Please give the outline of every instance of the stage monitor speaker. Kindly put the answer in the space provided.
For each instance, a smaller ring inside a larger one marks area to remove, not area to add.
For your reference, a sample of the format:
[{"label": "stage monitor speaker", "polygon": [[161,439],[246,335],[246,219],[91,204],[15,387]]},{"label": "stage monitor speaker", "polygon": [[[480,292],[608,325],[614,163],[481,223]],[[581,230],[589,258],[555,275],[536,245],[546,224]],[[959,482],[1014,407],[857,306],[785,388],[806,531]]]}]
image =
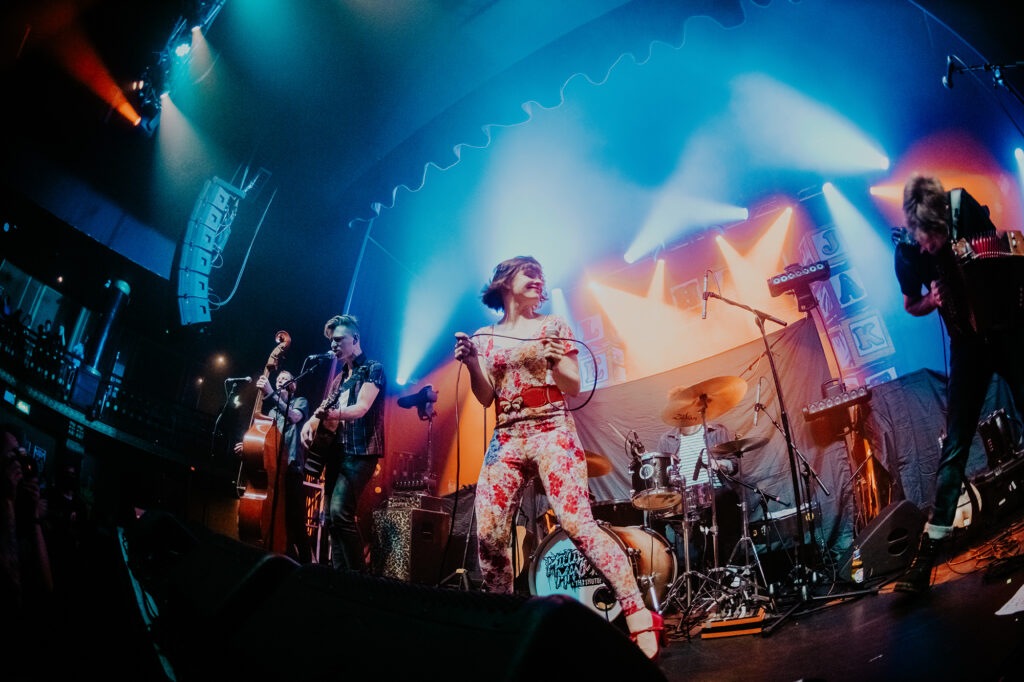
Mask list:
[{"label": "stage monitor speaker", "polygon": [[[622,629],[565,595],[531,598],[417,585],[313,564],[300,567],[239,628],[223,634],[224,649],[204,670],[210,680],[223,674],[232,679],[282,679],[325,680],[348,676],[345,666],[357,665],[362,676],[385,680],[397,679],[490,680],[620,679],[635,682],[666,679],[656,664],[648,660]],[[229,665],[225,671],[210,666]]]},{"label": "stage monitor speaker", "polygon": [[[900,571],[908,566],[916,551],[926,518],[923,512],[909,500],[903,500],[891,504],[882,509],[878,516],[868,523],[855,538],[854,543],[860,548],[865,580]],[[845,579],[849,579],[851,572],[851,561],[852,557],[848,557],[838,574]]]},{"label": "stage monitor speaker", "polygon": [[158,644],[178,666],[183,674],[179,679],[188,679],[189,666],[213,655],[219,655],[224,632],[232,631],[248,618],[259,603],[273,593],[298,566],[293,560],[218,534],[198,524],[186,524],[166,512],[147,511],[126,534],[129,565],[152,600],[156,613],[154,632],[158,638]]}]

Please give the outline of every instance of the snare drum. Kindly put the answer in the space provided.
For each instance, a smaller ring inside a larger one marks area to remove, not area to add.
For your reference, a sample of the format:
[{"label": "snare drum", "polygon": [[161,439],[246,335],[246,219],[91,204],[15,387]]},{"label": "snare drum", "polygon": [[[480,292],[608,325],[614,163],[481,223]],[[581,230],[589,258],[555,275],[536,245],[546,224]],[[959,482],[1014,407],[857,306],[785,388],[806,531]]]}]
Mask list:
[{"label": "snare drum", "polygon": [[687,485],[683,490],[680,503],[674,507],[656,514],[658,518],[667,520],[695,522],[699,521],[703,512],[712,506],[714,493],[712,484],[705,482]]},{"label": "snare drum", "polygon": [[638,463],[634,463],[631,467],[633,489],[631,495],[633,505],[638,509],[649,511],[661,511],[671,509],[680,503],[682,496],[679,489],[677,473],[672,465],[672,456],[658,452],[642,454]]},{"label": "snare drum", "polygon": [[713,503],[713,499],[714,493],[712,484],[708,482],[703,482],[690,485],[685,488],[683,494],[687,518],[691,520],[696,520],[704,510],[709,509]]},{"label": "snare drum", "polygon": [[[559,527],[542,541],[532,559],[529,577],[529,587],[532,595],[539,596],[562,594],[570,596],[608,620],[614,620],[622,611],[612,589],[584,555],[578,550],[565,531]],[[648,528],[610,526],[599,521],[599,529],[610,536],[628,556],[646,605],[656,611],[676,578],[677,566],[676,558],[669,544],[662,535]]]}]

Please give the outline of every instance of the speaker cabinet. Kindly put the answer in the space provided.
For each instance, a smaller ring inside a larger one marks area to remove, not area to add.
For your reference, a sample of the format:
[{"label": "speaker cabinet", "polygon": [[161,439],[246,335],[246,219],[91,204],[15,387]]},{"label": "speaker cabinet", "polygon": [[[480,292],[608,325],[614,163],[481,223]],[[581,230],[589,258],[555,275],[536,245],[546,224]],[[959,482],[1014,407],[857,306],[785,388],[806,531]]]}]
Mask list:
[{"label": "speaker cabinet", "polygon": [[202,323],[207,323],[211,321],[211,315],[209,305],[209,300],[206,296],[201,297],[193,296],[179,296],[178,300],[180,321],[183,326]]},{"label": "speaker cabinet", "polygon": [[414,508],[374,510],[374,540],[372,550],[374,572],[381,576],[413,583],[436,585],[441,579],[443,555],[451,523],[449,515],[443,512]]},{"label": "speaker cabinet", "polygon": [[[869,523],[864,527],[855,539],[855,544],[859,546],[864,570],[865,580],[902,570],[908,566],[915,553],[926,520],[924,513],[907,499],[888,505]],[[848,557],[840,570],[840,576],[849,580],[852,557]]]},{"label": "speaker cabinet", "polygon": [[1024,452],[1011,459],[1004,460],[995,467],[974,477],[972,481],[978,492],[978,513],[987,530],[996,528],[1024,506]]}]

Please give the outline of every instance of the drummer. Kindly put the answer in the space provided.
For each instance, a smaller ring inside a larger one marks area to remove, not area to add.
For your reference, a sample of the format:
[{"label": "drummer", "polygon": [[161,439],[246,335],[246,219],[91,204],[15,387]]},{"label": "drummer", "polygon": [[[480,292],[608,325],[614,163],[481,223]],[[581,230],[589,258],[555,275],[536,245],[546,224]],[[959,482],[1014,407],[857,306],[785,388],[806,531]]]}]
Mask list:
[{"label": "drummer", "polygon": [[[664,434],[659,442],[659,451],[675,455],[676,467],[681,481],[685,481],[684,503],[662,516],[667,521],[680,521],[697,517],[691,528],[691,545],[689,549],[692,567],[714,568],[713,540],[711,536],[712,518],[710,494],[713,494],[719,531],[719,558],[724,561],[741,535],[741,513],[738,494],[728,476],[735,475],[738,469],[738,460],[734,457],[717,455],[709,457],[707,449],[732,440],[730,432],[722,423],[710,423],[706,440],[703,424],[680,426]],[[666,524],[663,534],[673,546],[680,561],[685,559],[682,535],[676,524]],[[683,505],[696,502],[700,510],[685,510]]]}]

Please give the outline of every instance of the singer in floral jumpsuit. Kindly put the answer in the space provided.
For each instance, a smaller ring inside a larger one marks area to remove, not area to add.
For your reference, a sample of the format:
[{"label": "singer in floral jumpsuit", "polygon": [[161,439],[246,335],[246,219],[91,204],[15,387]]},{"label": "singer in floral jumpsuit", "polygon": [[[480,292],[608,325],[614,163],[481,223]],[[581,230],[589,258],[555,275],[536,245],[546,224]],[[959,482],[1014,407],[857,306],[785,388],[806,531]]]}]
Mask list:
[{"label": "singer in floral jumpsuit", "polygon": [[593,517],[588,496],[586,459],[571,415],[562,396],[578,394],[580,385],[576,346],[570,326],[560,316],[539,314],[536,309],[546,300],[541,266],[532,257],[520,256],[499,263],[489,284],[484,287],[482,299],[485,305],[505,313],[499,323],[478,329],[472,337],[457,332],[455,357],[469,369],[473,393],[484,406],[496,405],[495,428],[481,468],[475,498],[479,562],[486,591],[511,594],[513,587],[511,535],[514,512],[530,479],[537,474],[560,527],[610,585],[620,603],[633,638],[648,656],[657,656],[662,625],[660,616],[647,610],[627,555],[609,534],[603,531]]}]

